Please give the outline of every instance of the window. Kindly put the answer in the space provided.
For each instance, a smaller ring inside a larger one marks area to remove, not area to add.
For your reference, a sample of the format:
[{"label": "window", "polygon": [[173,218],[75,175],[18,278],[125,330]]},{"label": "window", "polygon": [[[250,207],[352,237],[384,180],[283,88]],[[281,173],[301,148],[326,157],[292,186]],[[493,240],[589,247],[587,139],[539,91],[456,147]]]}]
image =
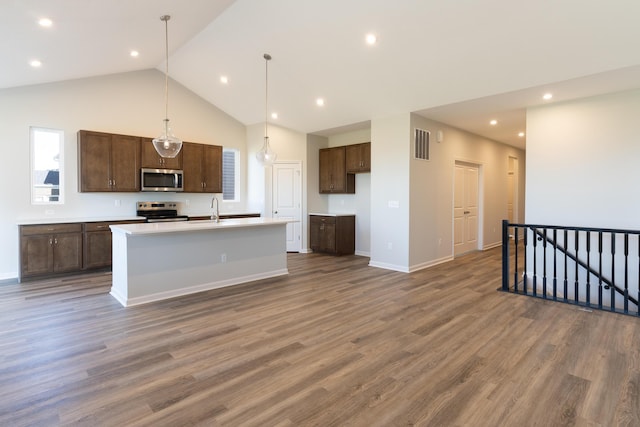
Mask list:
[{"label": "window", "polygon": [[63,159],[64,137],[64,133],[60,130],[31,127],[30,132],[31,164],[31,196],[32,204],[62,204],[64,200]]},{"label": "window", "polygon": [[223,149],[223,201],[239,201],[239,187],[240,159],[239,150],[235,149]]}]

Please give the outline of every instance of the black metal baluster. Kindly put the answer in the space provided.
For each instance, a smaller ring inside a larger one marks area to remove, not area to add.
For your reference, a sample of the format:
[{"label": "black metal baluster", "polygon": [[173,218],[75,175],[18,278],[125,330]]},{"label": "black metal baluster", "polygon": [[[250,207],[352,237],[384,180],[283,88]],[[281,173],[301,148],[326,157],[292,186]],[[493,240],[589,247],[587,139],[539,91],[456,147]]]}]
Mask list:
[{"label": "black metal baluster", "polygon": [[579,230],[574,230],[575,236],[575,260],[574,264],[575,266],[574,289],[574,300],[577,304],[579,301],[579,276],[578,278],[579,270],[578,256],[579,246]]},{"label": "black metal baluster", "polygon": [[587,263],[586,295],[586,304],[588,308],[591,304],[590,299],[591,298],[590,287],[591,266],[590,265],[590,252],[591,248],[590,241],[590,231],[586,231],[586,239]]},{"label": "black metal baluster", "polygon": [[515,263],[514,278],[514,292],[518,293],[518,247],[519,235],[518,230],[519,232],[519,227],[514,227],[514,236],[515,240],[514,244],[515,254],[515,260],[514,265]]},{"label": "black metal baluster", "polygon": [[554,250],[553,255],[553,300],[557,300],[557,229],[553,228],[553,246]]},{"label": "black metal baluster", "polygon": [[537,296],[537,243],[538,239],[537,230],[536,228],[533,228],[533,287],[532,291],[534,296]]},{"label": "black metal baluster", "polygon": [[542,297],[546,299],[547,297],[547,242],[547,231],[546,227],[543,231],[543,288]]},{"label": "black metal baluster", "polygon": [[528,294],[527,284],[528,280],[528,274],[527,276],[528,268],[527,270],[528,246],[528,229],[524,227],[523,243],[524,251],[525,251],[524,255],[523,278],[523,288],[525,295]]},{"label": "black metal baluster", "polygon": [[507,292],[509,288],[508,284],[509,272],[509,258],[510,256],[508,230],[508,221],[503,219],[502,224],[502,291]]},{"label": "black metal baluster", "polygon": [[624,313],[628,313],[628,300],[629,296],[628,283],[628,249],[629,251],[628,243],[629,245],[628,237],[629,239],[628,233],[624,233],[624,276],[625,274],[624,281]]},{"label": "black metal baluster", "polygon": [[598,290],[598,308],[601,309],[603,308],[603,297],[602,282],[603,284],[602,277],[602,258],[603,242],[603,238],[602,231],[598,231],[598,240],[599,262],[599,270],[598,277],[599,281]]},{"label": "black metal baluster", "polygon": [[564,228],[564,243],[565,247],[564,256],[564,290],[563,299],[566,303],[568,300],[568,262],[567,264],[568,256],[567,250],[568,246],[568,230]]},{"label": "black metal baluster", "polygon": [[616,236],[616,232],[611,232],[611,276],[610,291],[611,307],[611,311],[615,311],[615,256]]}]

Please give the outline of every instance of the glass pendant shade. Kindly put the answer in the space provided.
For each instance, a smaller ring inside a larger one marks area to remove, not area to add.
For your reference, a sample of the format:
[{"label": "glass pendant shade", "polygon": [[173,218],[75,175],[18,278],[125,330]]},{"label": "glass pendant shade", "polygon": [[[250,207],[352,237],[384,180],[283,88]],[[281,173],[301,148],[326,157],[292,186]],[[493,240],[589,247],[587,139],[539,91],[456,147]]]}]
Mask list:
[{"label": "glass pendant shade", "polygon": [[258,161],[262,164],[266,166],[271,165],[276,161],[277,155],[271,148],[269,142],[269,137],[265,135],[263,146],[260,151],[256,153],[256,157]]},{"label": "glass pendant shade", "polygon": [[153,145],[157,153],[164,158],[176,158],[182,147],[182,141],[174,136],[169,125],[168,112],[168,85],[169,67],[168,44],[168,21],[171,17],[168,15],[164,15],[159,18],[165,23],[165,57],[166,61],[165,80],[165,118],[163,121],[163,132],[159,137],[152,140]]},{"label": "glass pendant shade", "polygon": [[181,150],[182,146],[182,142],[178,137],[174,136],[169,125],[169,119],[164,119],[164,126],[163,133],[152,141],[155,149],[161,157],[170,158],[175,158]]},{"label": "glass pendant shade", "polygon": [[269,143],[268,128],[268,61],[272,59],[269,54],[264,54],[263,57],[265,60],[265,131],[264,142],[261,150],[256,153],[256,158],[262,165],[266,166],[270,166],[276,161],[277,155],[273,149],[272,150]]}]

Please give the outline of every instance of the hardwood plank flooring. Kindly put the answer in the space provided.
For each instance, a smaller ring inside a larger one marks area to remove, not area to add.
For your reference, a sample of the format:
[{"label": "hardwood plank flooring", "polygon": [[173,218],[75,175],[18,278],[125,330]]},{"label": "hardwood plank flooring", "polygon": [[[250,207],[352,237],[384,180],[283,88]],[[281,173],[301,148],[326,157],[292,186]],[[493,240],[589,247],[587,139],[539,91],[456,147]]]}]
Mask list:
[{"label": "hardwood plank flooring", "polygon": [[572,306],[500,292],[500,248],[461,257],[451,262],[408,274],[368,267],[368,258],[353,256],[335,257],[318,254],[288,254],[290,275],[124,309],[109,294],[111,274],[102,273],[0,286],[0,425],[21,426],[471,426],[640,425],[640,319],[604,312],[588,312]]}]

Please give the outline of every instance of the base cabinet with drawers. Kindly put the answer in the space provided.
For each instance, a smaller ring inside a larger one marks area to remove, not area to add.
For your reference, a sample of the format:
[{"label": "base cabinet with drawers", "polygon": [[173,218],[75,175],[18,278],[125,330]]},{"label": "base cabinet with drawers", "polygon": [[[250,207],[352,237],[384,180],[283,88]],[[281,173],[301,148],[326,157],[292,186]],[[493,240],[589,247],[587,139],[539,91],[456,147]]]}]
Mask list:
[{"label": "base cabinet with drawers", "polygon": [[310,215],[310,246],[313,251],[339,255],[353,254],[355,251],[355,215]]},{"label": "base cabinet with drawers", "polygon": [[110,267],[112,254],[110,225],[140,222],[145,220],[125,221],[47,224],[25,225],[19,225],[20,255],[20,280],[53,276],[63,273],[69,273]]},{"label": "base cabinet with drawers", "polygon": [[21,277],[27,277],[74,271],[82,269],[82,224],[50,224],[27,226],[21,226],[20,237],[20,257]]}]

